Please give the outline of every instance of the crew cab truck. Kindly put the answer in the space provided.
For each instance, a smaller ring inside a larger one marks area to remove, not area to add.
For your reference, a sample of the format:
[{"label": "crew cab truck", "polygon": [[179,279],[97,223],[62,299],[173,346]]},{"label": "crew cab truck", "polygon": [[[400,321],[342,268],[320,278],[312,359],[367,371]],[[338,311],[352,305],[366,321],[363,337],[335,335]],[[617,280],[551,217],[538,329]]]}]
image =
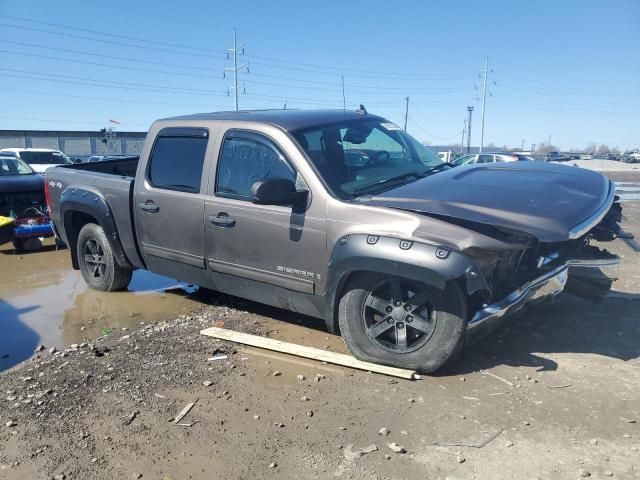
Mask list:
[{"label": "crew cab truck", "polygon": [[324,319],[330,332],[340,332],[353,355],[362,360],[432,372],[454,358],[464,344],[487,332],[523,307],[570,289],[595,299],[607,292],[613,280],[602,274],[619,259],[592,244],[593,240],[605,241],[617,238],[621,213],[612,183],[598,173],[570,167],[530,162],[450,167],[392,122],[361,109],[357,110],[275,110],[208,113],[157,120],[150,128],[140,157],[58,167],[46,171],[47,196],[56,233],[69,247],[73,267],[79,269],[91,288],[108,291],[126,288],[135,269],[146,269],[221,292]]}]

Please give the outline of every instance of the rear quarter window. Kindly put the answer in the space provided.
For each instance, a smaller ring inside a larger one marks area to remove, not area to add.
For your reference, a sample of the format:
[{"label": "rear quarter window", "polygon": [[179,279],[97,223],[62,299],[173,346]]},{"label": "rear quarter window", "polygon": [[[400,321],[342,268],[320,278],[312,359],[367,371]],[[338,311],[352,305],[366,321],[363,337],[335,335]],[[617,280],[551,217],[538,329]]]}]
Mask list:
[{"label": "rear quarter window", "polygon": [[149,162],[147,177],[153,187],[196,193],[200,192],[204,161],[208,138],[205,131],[201,136],[158,136],[154,145]]}]

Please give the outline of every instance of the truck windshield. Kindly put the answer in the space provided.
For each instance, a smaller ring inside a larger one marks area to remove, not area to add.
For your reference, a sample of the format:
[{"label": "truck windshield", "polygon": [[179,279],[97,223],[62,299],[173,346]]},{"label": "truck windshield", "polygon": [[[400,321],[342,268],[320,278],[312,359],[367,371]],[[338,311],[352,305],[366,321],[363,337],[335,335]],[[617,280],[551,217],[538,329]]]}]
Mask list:
[{"label": "truck windshield", "polygon": [[325,182],[336,196],[342,199],[350,199],[366,193],[376,193],[417,179],[444,163],[440,158],[393,123],[384,121],[352,120],[343,123],[300,130],[292,133],[294,137],[313,163]]},{"label": "truck windshield", "polygon": [[72,163],[70,159],[60,152],[51,152],[29,151],[21,151],[20,156],[23,160],[30,164],[52,164],[56,165],[61,164],[70,164]]},{"label": "truck windshield", "polygon": [[21,160],[14,157],[0,157],[0,176],[21,175],[25,175],[34,174],[34,172],[26,163]]}]

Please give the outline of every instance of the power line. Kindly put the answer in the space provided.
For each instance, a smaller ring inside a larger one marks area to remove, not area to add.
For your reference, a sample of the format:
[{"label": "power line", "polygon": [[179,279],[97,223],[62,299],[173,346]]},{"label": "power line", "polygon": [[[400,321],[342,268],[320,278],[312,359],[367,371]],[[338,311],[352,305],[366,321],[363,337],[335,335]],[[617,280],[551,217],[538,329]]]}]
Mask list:
[{"label": "power line", "polygon": [[78,81],[74,80],[67,80],[32,76],[21,74],[22,75],[5,73],[3,76],[8,77],[46,81],[52,83],[60,83],[95,87],[110,88],[148,92],[154,92],[187,95],[212,96],[217,96],[224,97],[228,95],[221,93],[205,93],[183,92],[172,91],[159,88],[155,88],[150,86],[140,87],[136,87],[120,85],[106,85],[105,82],[99,83]]},{"label": "power line", "polygon": [[57,77],[94,82],[115,84],[117,85],[145,87],[145,89],[154,89],[171,90],[166,93],[210,94],[226,96],[227,95],[219,91],[200,89],[193,89],[182,87],[177,87],[142,83],[130,82],[126,82],[77,76],[58,74],[46,71],[38,71],[40,72],[25,70],[1,68],[0,66],[0,71],[5,71],[30,75],[38,75],[43,76],[48,80],[56,80],[47,78],[50,77]]},{"label": "power line", "polygon": [[461,130],[457,132],[453,135],[446,137],[440,137],[425,129],[419,124],[410,116],[408,116],[408,120],[416,127],[424,133],[430,136],[439,140],[449,140],[455,138],[456,138],[460,135],[461,131]]},{"label": "power line", "polygon": [[[125,82],[70,75],[57,74],[45,71],[36,72],[27,70],[0,68],[0,71],[9,72],[4,74],[5,77],[10,77],[44,81],[52,83],[70,84],[104,88],[112,88],[126,90],[143,91],[198,96],[227,96],[227,94],[213,90],[182,88],[163,85],[131,82]],[[306,97],[292,97],[288,95],[279,95],[265,94],[258,92],[250,92],[246,97],[277,99],[276,104],[288,99],[300,104],[316,105],[320,106],[332,103],[336,106],[341,105],[341,101],[329,99],[322,99]],[[375,107],[395,107],[401,103],[381,102],[364,102]],[[434,101],[432,102],[416,102],[415,105],[426,105],[453,104],[457,102],[443,101]]]},{"label": "power line", "polygon": [[[413,92],[428,92],[432,93],[445,92],[457,92],[468,91],[469,89],[465,87],[453,87],[431,88],[394,87],[388,87],[376,85],[369,85],[349,84],[350,90],[354,88],[357,89],[363,89],[379,91],[379,90],[394,91],[405,91],[409,90]],[[260,73],[252,72],[252,76],[276,79],[280,79],[297,82],[301,82],[309,84],[328,85],[336,85],[337,82],[298,79],[294,78]]]},{"label": "power line", "polygon": [[522,85],[501,81],[500,85],[510,90],[514,90],[519,91],[547,96],[552,96],[565,98],[569,95],[573,95],[579,98],[583,98],[590,101],[597,97],[595,100],[604,102],[611,101],[607,99],[618,99],[622,100],[628,95],[623,93],[621,94],[595,94],[574,89],[570,91],[554,90],[544,87],[537,87],[529,85]]},{"label": "power line", "polygon": [[93,38],[85,36],[67,33],[62,33],[44,29],[0,23],[0,27],[8,28],[12,28],[20,30],[26,30],[66,37],[92,41],[96,42],[128,47],[162,52],[165,53],[171,53],[181,55],[192,55],[207,58],[216,58],[223,59],[223,57],[213,57],[209,55],[190,52],[184,52],[155,47],[139,45],[111,40]]},{"label": "power line", "polygon": [[[21,117],[1,116],[0,115],[0,119],[9,120],[23,120],[39,122],[49,122],[62,123],[85,124],[89,124],[104,125],[105,121],[81,121],[75,120],[53,119],[46,119]],[[135,123],[125,123],[122,125],[141,126],[148,126],[147,124]]]},{"label": "power line", "polygon": [[23,46],[39,48],[44,49],[84,55],[109,59],[121,60],[126,61],[154,65],[166,66],[178,68],[194,69],[213,72],[214,70],[210,68],[197,66],[152,61],[133,58],[107,55],[91,52],[47,46],[47,45],[36,44],[2,39],[0,42]]},{"label": "power line", "polygon": [[0,53],[6,53],[21,56],[28,56],[59,61],[104,67],[121,69],[142,71],[146,72],[182,76],[204,78],[216,78],[206,75],[183,72],[174,72],[158,70],[129,66],[108,64],[70,59],[52,56],[31,53],[23,52],[17,52],[9,50],[4,50],[0,49]]},{"label": "power line", "polygon": [[[419,80],[439,78],[443,79],[458,78],[468,78],[467,74],[436,74],[432,75],[404,74],[392,74],[388,72],[376,71],[336,66],[325,65],[279,59],[272,57],[251,54],[247,54],[247,57],[267,60],[275,62],[308,67],[313,67],[319,69],[330,70],[334,70],[336,74],[341,73],[347,73],[351,76],[356,76],[351,73],[364,73],[372,75],[377,79],[379,75],[389,79],[405,79],[410,78]],[[314,70],[309,70],[310,73],[322,73]],[[263,63],[253,62],[254,64],[271,65]],[[277,65],[274,66],[281,68],[288,68]]]},{"label": "power line", "polygon": [[[299,62],[258,55],[246,55],[249,57],[273,61],[273,62],[313,67],[317,70],[308,70],[260,62],[253,62],[257,65],[269,66],[311,73],[331,75],[336,73],[318,71],[318,69],[331,70],[342,72],[354,72],[349,75],[364,78],[380,78],[396,80],[403,79],[440,79],[463,78],[468,76],[464,74],[395,74],[387,72],[358,69],[336,66]],[[198,54],[205,57],[210,56],[215,53],[222,53],[217,50],[176,43],[151,40],[125,35],[120,35],[107,32],[51,22],[38,21],[22,17],[0,14],[1,18],[66,29],[139,42],[205,52],[211,55]],[[117,45],[149,49],[184,55],[191,55],[187,52],[181,52],[120,42],[114,42],[106,40],[58,32],[30,27],[2,24],[10,28],[25,29],[55,35],[65,36],[104,43],[113,43]],[[367,73],[371,75],[355,75],[358,73]],[[211,58],[225,59],[216,56]]]},{"label": "power line", "polygon": [[[554,88],[559,90],[563,90],[570,93],[579,92],[586,95],[595,96],[612,96],[611,91],[599,91],[583,90],[575,86],[577,85],[563,85],[556,83],[540,80],[530,77],[522,77],[506,73],[498,73],[497,77],[505,77],[512,80],[524,83]],[[620,92],[620,90],[615,90],[623,94],[636,95],[637,91]]]},{"label": "power line", "polygon": [[[11,91],[16,92],[50,96],[51,98],[60,97],[64,97],[82,99],[86,99],[122,103],[131,104],[131,103],[155,105],[170,106],[191,107],[202,108],[203,104],[187,104],[175,103],[159,102],[135,100],[115,98],[109,98],[89,96],[66,94],[50,92],[46,92],[35,90],[29,90],[9,88],[3,88],[4,91]],[[222,109],[222,106],[211,106],[213,107]]]},{"label": "power line", "polygon": [[110,33],[68,25],[50,22],[38,21],[22,17],[10,16],[11,15],[0,14],[0,17],[26,22],[44,25],[90,33],[140,42],[179,48],[203,51],[203,52],[220,53],[216,50],[199,47],[196,47],[189,45],[173,43],[144,39],[137,37],[135,37]]}]

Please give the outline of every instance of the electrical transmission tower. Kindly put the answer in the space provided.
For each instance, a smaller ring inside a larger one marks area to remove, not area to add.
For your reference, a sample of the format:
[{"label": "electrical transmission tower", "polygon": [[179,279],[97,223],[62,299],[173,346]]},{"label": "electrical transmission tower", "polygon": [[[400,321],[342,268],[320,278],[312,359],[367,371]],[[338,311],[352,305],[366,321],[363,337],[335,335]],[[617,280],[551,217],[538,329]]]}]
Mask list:
[{"label": "electrical transmission tower", "polygon": [[[488,65],[488,60],[489,59],[485,58],[485,64],[484,69],[482,74],[479,74],[479,77],[483,79],[482,94],[481,129],[480,136],[481,136],[480,141],[479,152],[483,152],[484,140],[484,135],[485,117],[486,107],[487,93],[489,96],[493,96],[492,92],[487,90],[490,82],[493,85],[497,85],[495,81],[489,82],[488,77],[489,73],[494,73],[493,69],[490,69]],[[480,98],[476,98],[476,100],[480,101]],[[479,89],[475,86],[476,91]]]},{"label": "electrical transmission tower", "polygon": [[482,101],[481,124],[481,133],[479,153],[483,152],[484,133],[485,113],[486,102],[488,71],[488,60],[489,59],[485,58],[485,63],[483,79],[483,94]]},{"label": "electrical transmission tower", "polygon": [[[246,67],[246,72],[249,73],[248,64],[249,63],[245,63],[239,66],[237,62],[238,51],[240,50],[243,56],[244,54],[244,46],[240,47],[237,46],[237,37],[236,30],[234,27],[233,32],[233,48],[228,49],[227,57],[228,59],[232,58],[233,62],[233,67],[225,67],[224,69],[223,78],[226,78],[226,72],[228,71],[233,72],[233,84],[230,88],[233,90],[235,103],[235,111],[239,111],[238,102],[238,71],[241,69]],[[231,58],[229,54],[231,54]]]}]

